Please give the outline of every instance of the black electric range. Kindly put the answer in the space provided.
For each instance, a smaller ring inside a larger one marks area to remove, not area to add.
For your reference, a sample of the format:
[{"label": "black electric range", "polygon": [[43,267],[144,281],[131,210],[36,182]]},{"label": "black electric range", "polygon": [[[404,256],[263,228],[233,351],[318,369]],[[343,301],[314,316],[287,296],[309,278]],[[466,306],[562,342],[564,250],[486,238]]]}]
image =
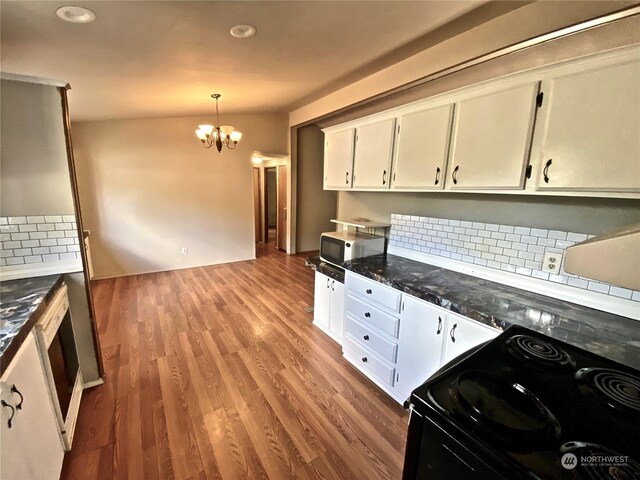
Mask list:
[{"label": "black electric range", "polygon": [[403,476],[403,480],[416,479],[606,479],[623,480],[640,479],[640,372],[623,365],[522,327],[513,326],[464,358],[445,367],[411,394],[411,411]]}]

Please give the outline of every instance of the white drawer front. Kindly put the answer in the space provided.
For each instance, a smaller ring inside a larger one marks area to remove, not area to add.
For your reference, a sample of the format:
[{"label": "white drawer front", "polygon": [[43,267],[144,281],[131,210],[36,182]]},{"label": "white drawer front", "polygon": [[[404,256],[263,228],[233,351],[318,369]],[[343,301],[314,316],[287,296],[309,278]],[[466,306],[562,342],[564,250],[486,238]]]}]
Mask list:
[{"label": "white drawer front", "polygon": [[347,313],[351,315],[359,321],[366,325],[371,325],[394,338],[398,338],[399,323],[399,319],[388,314],[367,303],[352,295],[347,295]]},{"label": "white drawer front", "polygon": [[397,351],[397,344],[388,340],[377,333],[367,326],[357,321],[352,317],[348,315],[346,321],[345,330],[349,333],[364,346],[373,350],[389,361],[395,364]]},{"label": "white drawer front", "polygon": [[364,297],[368,301],[377,304],[382,307],[394,312],[400,312],[400,307],[401,293],[398,291],[374,281],[352,273],[348,273],[347,278],[347,288],[352,291]]},{"label": "white drawer front", "polygon": [[344,351],[349,354],[357,360],[359,365],[366,371],[370,372],[390,386],[393,386],[395,372],[395,368],[389,365],[370,351],[364,348],[348,334],[346,334],[344,340]]}]

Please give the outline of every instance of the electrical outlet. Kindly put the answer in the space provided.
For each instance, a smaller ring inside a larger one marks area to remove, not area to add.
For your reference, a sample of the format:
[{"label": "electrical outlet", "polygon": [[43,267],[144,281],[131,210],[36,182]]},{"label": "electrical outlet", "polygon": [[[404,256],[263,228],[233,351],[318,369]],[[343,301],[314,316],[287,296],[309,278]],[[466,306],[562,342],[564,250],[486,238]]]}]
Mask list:
[{"label": "electrical outlet", "polygon": [[543,261],[542,270],[543,271],[551,273],[558,275],[560,274],[560,270],[562,259],[562,253],[545,253]]},{"label": "electrical outlet", "polygon": [[186,247],[182,247],[181,249],[181,253],[185,255],[188,254],[188,248]]}]

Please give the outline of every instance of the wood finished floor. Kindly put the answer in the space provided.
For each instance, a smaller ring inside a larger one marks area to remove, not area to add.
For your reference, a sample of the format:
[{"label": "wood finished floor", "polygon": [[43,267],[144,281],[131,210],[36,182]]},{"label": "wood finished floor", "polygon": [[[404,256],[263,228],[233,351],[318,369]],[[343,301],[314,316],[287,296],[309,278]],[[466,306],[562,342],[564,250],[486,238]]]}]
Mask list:
[{"label": "wood finished floor", "polygon": [[304,256],[288,256],[267,245],[258,251],[258,260],[99,281],[92,286],[107,378],[105,385],[84,391],[72,451],[66,454],[62,475],[64,479],[278,479],[400,479],[407,425],[407,413],[342,358],[340,347],[310,323],[313,315],[304,309],[313,304],[313,272],[304,265]]}]

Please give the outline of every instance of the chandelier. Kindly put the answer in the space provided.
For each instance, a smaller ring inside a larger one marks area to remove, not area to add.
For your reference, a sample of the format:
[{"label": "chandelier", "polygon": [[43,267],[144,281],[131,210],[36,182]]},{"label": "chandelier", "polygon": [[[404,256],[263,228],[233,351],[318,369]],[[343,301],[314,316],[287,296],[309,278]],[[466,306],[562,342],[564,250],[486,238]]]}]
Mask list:
[{"label": "chandelier", "polygon": [[242,135],[240,131],[235,131],[234,127],[230,126],[220,126],[218,107],[218,100],[221,96],[221,94],[215,93],[210,96],[215,99],[216,105],[216,125],[199,125],[196,134],[205,148],[210,148],[215,145],[218,152],[221,152],[223,145],[232,150],[235,148]]}]

